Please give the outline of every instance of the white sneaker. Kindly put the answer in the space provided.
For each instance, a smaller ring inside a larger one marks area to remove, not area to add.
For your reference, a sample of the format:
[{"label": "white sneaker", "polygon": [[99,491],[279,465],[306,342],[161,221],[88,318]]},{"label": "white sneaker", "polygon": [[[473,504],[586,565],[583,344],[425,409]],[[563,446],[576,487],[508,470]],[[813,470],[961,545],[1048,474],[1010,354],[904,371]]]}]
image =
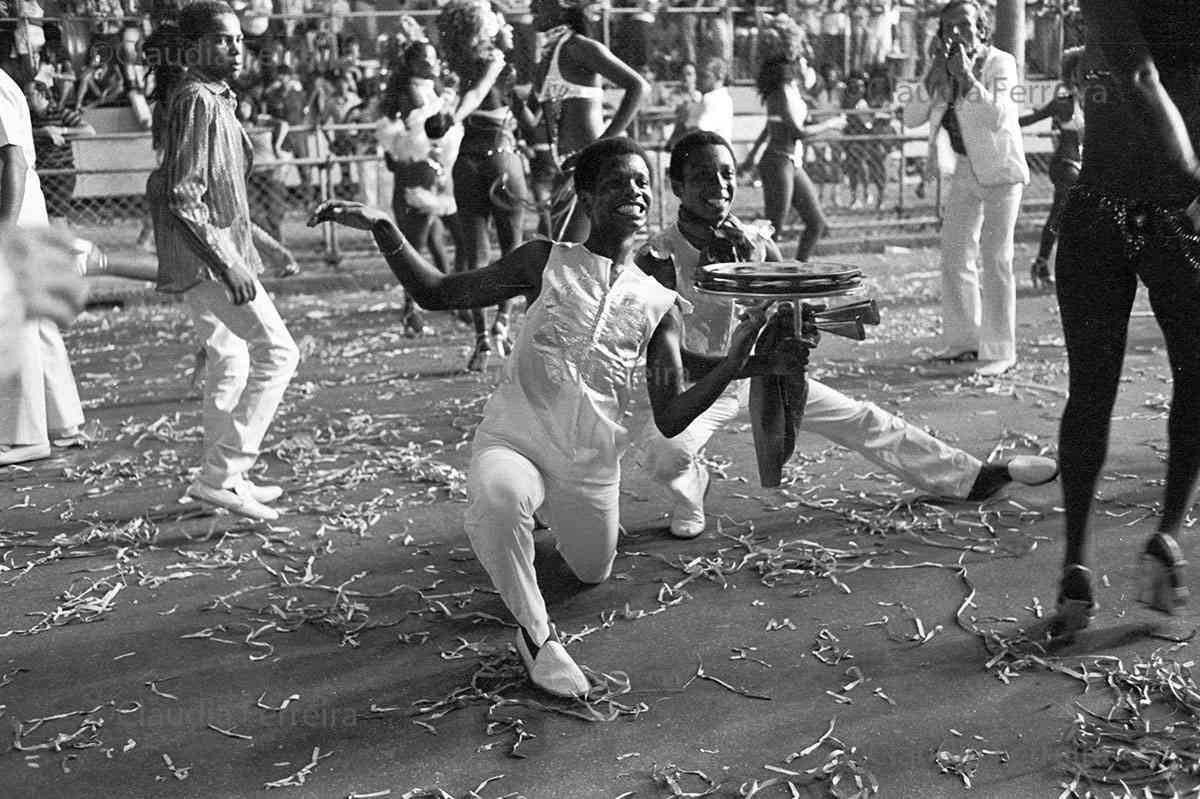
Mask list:
[{"label": "white sneaker", "polygon": [[275,485],[259,485],[254,483],[247,478],[243,478],[242,483],[245,488],[245,492],[256,501],[265,505],[273,502],[277,500],[283,495],[284,491],[282,487]]},{"label": "white sneaker", "polygon": [[583,698],[591,688],[586,676],[566,651],[564,646],[558,641],[552,626],[550,636],[539,648],[536,658],[532,655],[526,642],[524,629],[518,627],[516,634],[516,647],[534,685],[553,695],[569,698]]},{"label": "white sneaker", "polygon": [[979,376],[984,377],[994,377],[1002,375],[1011,369],[1016,365],[1016,358],[1009,358],[984,362],[974,369],[974,373]]},{"label": "white sneaker", "polygon": [[682,539],[694,539],[704,532],[706,525],[706,516],[704,506],[704,502],[711,484],[711,477],[706,467],[701,466],[701,502],[697,505],[687,502],[676,503],[672,510],[670,526],[670,532],[674,537]]},{"label": "white sneaker", "polygon": [[23,445],[0,445],[0,466],[15,465],[51,457],[51,448],[49,442],[41,444]]},{"label": "white sneaker", "polygon": [[194,499],[208,503],[245,517],[259,520],[272,521],[279,518],[278,512],[254,498],[242,483],[228,489],[211,487],[199,481],[195,481],[189,487],[187,493]]}]

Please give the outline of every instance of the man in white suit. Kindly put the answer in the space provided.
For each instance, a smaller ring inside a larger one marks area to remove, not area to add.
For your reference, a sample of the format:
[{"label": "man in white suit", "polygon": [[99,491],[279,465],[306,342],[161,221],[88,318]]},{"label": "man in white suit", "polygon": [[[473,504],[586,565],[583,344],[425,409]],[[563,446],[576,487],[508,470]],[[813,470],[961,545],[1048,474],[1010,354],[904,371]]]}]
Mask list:
[{"label": "man in white suit", "polygon": [[[52,318],[26,318],[9,350],[16,359],[5,366],[13,372],[0,380],[0,466],[9,466],[50,457],[52,441],[56,446],[76,446],[82,443],[83,411],[68,357],[58,326]],[[16,81],[0,69],[0,224],[13,224],[21,228],[45,228],[49,223],[45,201],[34,165],[36,160],[30,114],[25,95]],[[15,308],[3,308],[6,315],[14,313]]]},{"label": "man in white suit", "polygon": [[956,158],[946,204],[942,237],[943,313],[942,351],[937,358],[950,361],[978,360],[977,375],[998,376],[1016,364],[1015,328],[1016,300],[1012,264],[1014,247],[1013,238],[1023,187],[1029,180],[1014,93],[1020,76],[1013,56],[989,45],[985,11],[973,0],[952,0],[942,8],[930,66],[916,95],[904,108],[904,125],[914,127],[930,122],[931,156],[937,153],[934,143],[940,130],[945,130]]}]

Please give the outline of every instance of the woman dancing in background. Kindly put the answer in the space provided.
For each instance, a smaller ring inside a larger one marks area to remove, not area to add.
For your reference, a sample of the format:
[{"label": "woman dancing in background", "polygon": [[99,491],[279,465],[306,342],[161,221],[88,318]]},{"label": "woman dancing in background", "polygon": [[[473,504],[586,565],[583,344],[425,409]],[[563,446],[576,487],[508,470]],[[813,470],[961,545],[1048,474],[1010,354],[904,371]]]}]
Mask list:
[{"label": "woman dancing in background", "polygon": [[1054,283],[1049,261],[1057,240],[1058,226],[1070,187],[1078,181],[1082,161],[1081,150],[1084,120],[1079,69],[1082,61],[1083,48],[1077,47],[1064,51],[1061,62],[1062,83],[1054,99],[1041,108],[1019,118],[1019,124],[1023,127],[1051,117],[1053,130],[1058,134],[1058,141],[1047,171],[1054,187],[1052,205],[1042,233],[1037,256],[1030,269],[1030,278],[1034,287],[1051,287]]},{"label": "woman dancing in background", "polygon": [[[420,252],[428,248],[433,265],[444,274],[451,271],[445,244],[445,229],[440,219],[455,212],[454,196],[440,190],[444,169],[438,150],[426,134],[425,122],[445,109],[436,81],[442,67],[436,48],[427,41],[412,41],[405,45],[394,65],[381,101],[377,133],[388,170],[394,173],[392,211],[398,227]],[[412,337],[428,332],[418,307],[406,291],[403,313],[405,335]]]},{"label": "woman dancing in background", "polygon": [[[524,206],[528,203],[523,162],[517,151],[514,133],[515,113],[529,113],[513,94],[516,72],[505,56],[513,47],[512,29],[486,0],[450,0],[436,19],[442,48],[449,66],[462,80],[457,108],[430,118],[425,128],[435,140],[456,123],[463,124],[463,137],[452,170],[455,197],[461,225],[464,269],[476,269],[492,261],[487,222],[494,222],[502,254],[507,254],[522,242]],[[470,310],[477,338],[467,368],[472,371],[483,371],[493,350],[505,358],[512,349],[508,332],[510,300],[499,304],[489,335],[483,309]]]},{"label": "woman dancing in background", "polygon": [[758,91],[767,111],[767,124],[745,159],[741,169],[748,171],[753,168],[759,149],[765,141],[766,149],[757,164],[763,187],[764,213],[775,229],[775,239],[779,240],[789,208],[795,207],[806,226],[797,246],[795,258],[802,261],[808,260],[812,250],[827,228],[826,219],[820,207],[816,189],[803,167],[803,142],[806,138],[845,127],[846,118],[839,115],[811,125],[806,124],[809,109],[801,94],[807,77],[815,79],[805,55],[807,44],[803,30],[789,16],[781,14],[773,19],[760,44],[762,57],[756,82]]},{"label": "woman dancing in background", "polygon": [[1098,477],[1103,466],[1127,340],[1128,319],[1140,279],[1147,287],[1151,306],[1162,331],[1173,376],[1173,394],[1167,429],[1169,448],[1164,499],[1157,531],[1146,541],[1141,558],[1140,600],[1155,610],[1173,614],[1188,598],[1182,553],[1178,540],[1200,466],[1200,277],[1200,108],[1196,77],[1200,72],[1200,4],[1163,0],[1083,0],[1087,32],[1083,66],[1086,125],[1080,181],[1070,189],[1061,219],[1056,286],[1069,361],[1069,397],[1062,417],[1059,440],[1066,523],[1066,544],[1056,614],[1027,635],[1035,640],[1066,639],[1089,624],[1095,605],[1086,555],[1088,524]]},{"label": "woman dancing in background", "polygon": [[[595,0],[533,0],[532,9],[535,29],[544,35],[545,40],[535,82],[537,105],[542,115],[540,122],[547,127],[554,156],[561,171],[556,181],[550,209],[551,223],[550,237],[554,240],[581,242],[587,237],[589,223],[586,213],[577,205],[572,182],[575,155],[589,144],[599,139],[621,136],[633,120],[642,101],[650,92],[650,86],[635,70],[620,60],[602,43],[588,37],[585,10]],[[624,91],[619,105],[606,126],[603,120],[604,79]]]}]

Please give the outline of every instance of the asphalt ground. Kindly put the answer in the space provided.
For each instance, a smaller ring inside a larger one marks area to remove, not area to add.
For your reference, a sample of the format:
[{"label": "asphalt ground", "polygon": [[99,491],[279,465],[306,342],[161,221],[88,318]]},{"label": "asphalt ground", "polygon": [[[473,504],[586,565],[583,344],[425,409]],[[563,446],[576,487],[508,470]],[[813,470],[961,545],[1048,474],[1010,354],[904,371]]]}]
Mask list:
[{"label": "asphalt ground", "polygon": [[[1162,342],[1143,297],[1136,306],[1111,448],[1094,513],[1098,616],[1074,644],[1048,654],[1003,648],[1007,636],[1054,606],[1061,523],[1059,485],[1009,490],[986,504],[928,502],[845,449],[803,432],[781,490],[759,487],[747,419],[716,435],[707,452],[715,479],[707,533],[694,541],[674,540],[664,531],[668,507],[630,454],[622,491],[623,535],[612,580],[591,588],[576,583],[554,550],[552,533],[538,533],[538,571],[558,628],[601,686],[589,704],[559,701],[532,690],[511,647],[512,622],[468,548],[461,524],[469,437],[500,371],[496,362],[483,377],[463,372],[472,336],[448,314],[429,314],[435,336],[403,338],[398,292],[327,291],[279,296],[279,305],[304,354],[254,478],[286,486],[279,523],[255,524],[178,502],[199,457],[199,392],[189,384],[195,341],[178,305],[133,305],[89,309],[66,335],[95,444],[0,474],[0,717],[14,745],[0,757],[0,794],[6,797],[581,797],[1048,797],[1138,795],[1140,779],[1193,786],[1195,686],[1188,671],[1197,611],[1167,619],[1134,603],[1136,556],[1160,509],[1170,378]],[[926,365],[938,324],[936,251],[840,256],[863,266],[884,318],[862,344],[827,336],[813,357],[813,373],[849,393],[870,399],[980,456],[1053,451],[1067,373],[1054,297],[1023,289],[1018,303],[1020,365],[996,381],[973,378],[968,368]],[[1120,703],[1130,727],[1096,721]]]}]

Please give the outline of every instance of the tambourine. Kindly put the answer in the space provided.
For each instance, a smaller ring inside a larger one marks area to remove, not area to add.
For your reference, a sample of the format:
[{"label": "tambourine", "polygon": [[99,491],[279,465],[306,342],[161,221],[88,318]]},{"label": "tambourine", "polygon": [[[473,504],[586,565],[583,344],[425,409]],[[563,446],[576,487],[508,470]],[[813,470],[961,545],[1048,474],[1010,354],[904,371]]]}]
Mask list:
[{"label": "tambourine", "polygon": [[[841,264],[818,262],[782,261],[765,262],[716,263],[702,267],[695,283],[697,292],[715,297],[723,297],[735,302],[750,303],[766,300],[790,301],[808,307],[808,315],[818,330],[858,340],[866,339],[864,325],[878,325],[880,317],[874,300],[865,300],[829,309],[819,299],[859,294],[863,289],[861,269]],[[795,334],[801,337],[804,314],[799,308],[794,317],[796,324]]]},{"label": "tambourine", "polygon": [[862,287],[862,273],[858,268],[832,263],[789,261],[775,262],[752,262],[716,263],[702,267],[696,281],[696,289],[703,293],[750,299],[793,298],[812,298],[838,296],[854,293]]}]

